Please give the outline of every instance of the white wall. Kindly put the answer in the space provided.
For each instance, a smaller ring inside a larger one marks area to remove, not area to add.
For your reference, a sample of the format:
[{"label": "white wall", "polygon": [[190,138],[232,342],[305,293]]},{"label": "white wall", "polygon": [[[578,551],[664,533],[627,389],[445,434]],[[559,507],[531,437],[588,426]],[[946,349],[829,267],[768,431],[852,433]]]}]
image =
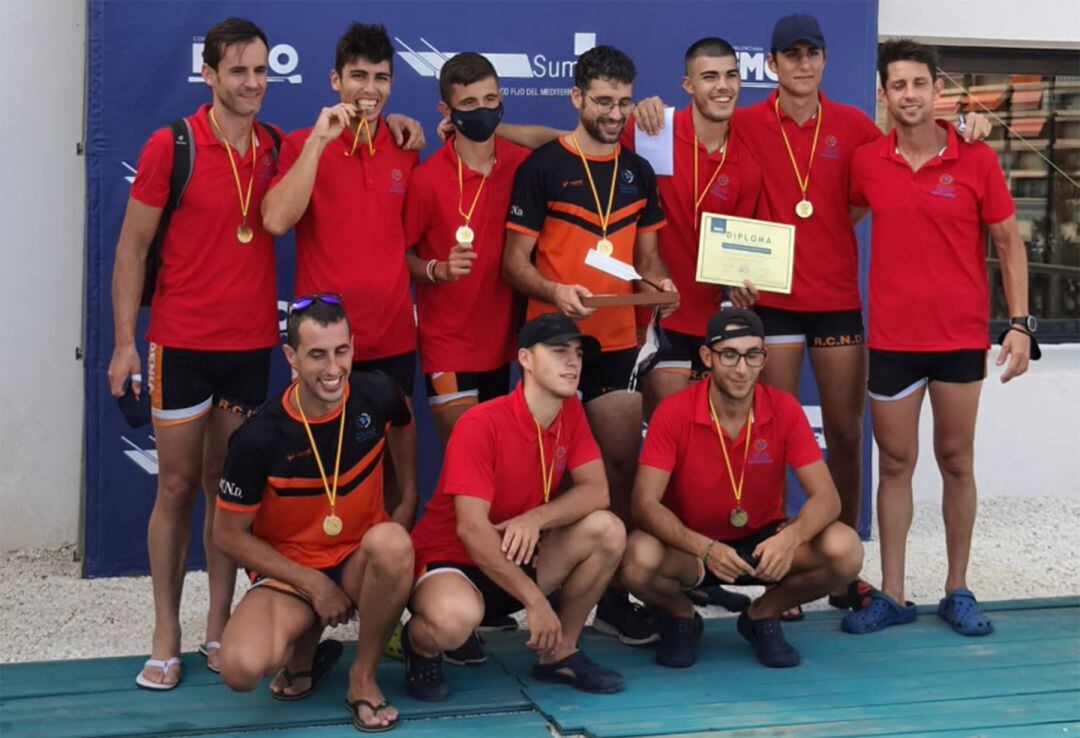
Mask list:
[{"label": "white wall", "polygon": [[76,143],[82,139],[86,49],[85,41],[86,5],[85,0],[48,1],[0,0],[0,551],[34,545],[56,545],[77,540],[79,519],[84,405],[82,363],[74,357],[82,335],[85,198],[84,158],[76,156]]},{"label": "white wall", "polygon": [[1052,48],[1080,48],[1080,3],[1075,0],[879,0],[879,35],[883,37],[905,36],[941,44],[977,45]]}]

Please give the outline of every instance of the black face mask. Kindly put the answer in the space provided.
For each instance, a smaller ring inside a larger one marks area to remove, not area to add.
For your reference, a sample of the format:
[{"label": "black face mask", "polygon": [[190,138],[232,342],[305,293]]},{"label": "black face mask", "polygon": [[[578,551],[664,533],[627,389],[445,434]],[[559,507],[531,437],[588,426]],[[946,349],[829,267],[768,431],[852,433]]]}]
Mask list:
[{"label": "black face mask", "polygon": [[468,111],[463,111],[455,109],[451,110],[450,119],[454,126],[467,138],[476,142],[485,142],[493,135],[503,116],[503,106],[501,102],[494,108],[481,107]]}]

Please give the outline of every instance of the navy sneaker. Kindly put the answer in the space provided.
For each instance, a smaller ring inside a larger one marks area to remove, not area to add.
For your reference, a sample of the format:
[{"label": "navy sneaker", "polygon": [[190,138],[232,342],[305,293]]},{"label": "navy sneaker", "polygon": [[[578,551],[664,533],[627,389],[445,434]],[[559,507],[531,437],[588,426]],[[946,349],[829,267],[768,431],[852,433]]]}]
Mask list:
[{"label": "navy sneaker", "polygon": [[645,609],[629,600],[628,595],[624,592],[608,589],[601,598],[597,606],[592,626],[597,632],[618,637],[619,641],[626,645],[641,646],[653,643],[660,639],[655,626]]},{"label": "navy sneaker", "polygon": [[479,636],[474,631],[460,647],[445,652],[442,659],[447,663],[457,666],[469,666],[482,665],[487,659]]},{"label": "navy sneaker", "polygon": [[738,632],[753,646],[758,660],[763,665],[772,668],[785,668],[797,666],[802,661],[799,653],[784,637],[779,618],[764,618],[753,621],[745,610],[739,617],[737,623]]},{"label": "navy sneaker", "polygon": [[663,666],[674,668],[688,668],[696,662],[696,645],[703,632],[703,619],[696,612],[692,618],[676,618],[663,615],[659,620],[660,641],[656,653],[656,662]]},{"label": "navy sneaker", "polygon": [[561,660],[547,664],[535,663],[532,668],[532,676],[539,681],[554,683],[563,683],[585,692],[606,694],[622,691],[625,685],[622,676],[616,672],[601,666],[587,657],[583,651],[578,650]]},{"label": "navy sneaker", "polygon": [[412,649],[407,623],[402,634],[402,646],[405,664],[405,671],[406,691],[409,696],[422,701],[445,701],[449,696],[449,687],[442,670],[442,658],[438,656],[430,658],[419,655]]}]

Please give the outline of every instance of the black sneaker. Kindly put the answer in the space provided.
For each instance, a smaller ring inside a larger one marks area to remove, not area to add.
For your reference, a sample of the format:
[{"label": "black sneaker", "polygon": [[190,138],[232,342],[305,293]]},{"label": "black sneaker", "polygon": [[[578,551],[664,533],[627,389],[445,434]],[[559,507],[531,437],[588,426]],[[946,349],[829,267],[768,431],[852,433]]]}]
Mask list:
[{"label": "black sneaker", "polygon": [[477,628],[477,632],[508,631],[514,631],[519,629],[518,621],[509,615],[505,615],[496,617],[489,617],[486,615]]},{"label": "black sneaker", "polygon": [[532,676],[539,681],[558,683],[564,683],[585,692],[607,694],[624,690],[624,681],[621,675],[594,662],[586,656],[583,651],[578,650],[562,660],[548,664],[535,663],[532,668]]},{"label": "black sneaker", "polygon": [[764,618],[753,621],[745,610],[739,617],[737,623],[738,632],[753,646],[758,660],[763,665],[772,668],[787,668],[799,665],[801,658],[797,650],[784,637],[779,618]]},{"label": "black sneaker", "polygon": [[729,591],[720,586],[707,586],[696,588],[685,593],[695,606],[718,605],[730,612],[741,612],[747,609],[752,600],[744,594]]},{"label": "black sneaker", "polygon": [[703,619],[696,612],[692,618],[675,618],[666,615],[659,618],[660,642],[657,647],[656,662],[661,665],[673,668],[688,668],[696,662],[696,645],[703,632]]},{"label": "black sneaker", "polygon": [[640,646],[647,645],[658,641],[660,637],[647,611],[639,605],[632,603],[626,593],[615,590],[607,589],[598,604],[592,626],[597,632],[618,637],[620,642],[627,645]]},{"label": "black sneaker", "polygon": [[444,652],[443,660],[448,663],[457,666],[473,666],[485,663],[486,657],[481,640],[478,635],[474,632],[461,646],[456,649]]},{"label": "black sneaker", "polygon": [[442,658],[438,656],[430,658],[419,655],[412,648],[409,639],[409,631],[407,623],[402,634],[402,646],[405,664],[405,671],[406,691],[409,696],[422,701],[445,701],[449,696],[449,687],[442,670]]}]

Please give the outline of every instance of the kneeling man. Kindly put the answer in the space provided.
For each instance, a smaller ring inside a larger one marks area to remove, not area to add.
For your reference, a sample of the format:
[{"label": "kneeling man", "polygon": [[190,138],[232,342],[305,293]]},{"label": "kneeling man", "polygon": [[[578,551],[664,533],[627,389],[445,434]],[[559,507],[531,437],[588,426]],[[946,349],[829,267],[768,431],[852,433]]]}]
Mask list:
[{"label": "kneeling man", "polygon": [[342,650],[336,641],[319,642],[324,627],[344,624],[356,609],[361,615],[356,657],[350,671],[347,701],[355,727],[363,731],[387,730],[395,724],[398,712],[386,702],[376,680],[376,663],[402,613],[411,586],[413,558],[410,536],[402,526],[388,520],[383,501],[383,459],[387,448],[399,472],[415,468],[403,430],[412,420],[401,391],[390,377],[379,372],[351,372],[353,351],[350,327],[339,295],[321,294],[295,299],[288,315],[285,354],[297,378],[280,397],[267,404],[232,436],[221,482],[214,531],[215,542],[233,559],[249,569],[253,585],[236,609],[222,637],[221,676],[236,691],[252,691],[264,676],[278,672],[270,689],[275,698],[292,701],[311,695]]},{"label": "kneeling man", "polygon": [[[653,414],[641,454],[631,503],[637,529],[629,539],[622,575],[633,593],[660,611],[660,639],[656,662],[673,668],[693,665],[703,624],[685,593],[692,588],[722,583],[771,585],[738,619],[738,631],[753,645],[759,662],[770,667],[798,666],[800,655],[784,638],[779,620],[782,612],[823,596],[855,578],[862,565],[862,547],[854,530],[836,521],[840,507],[838,494],[801,406],[793,396],[757,381],[767,357],[760,318],[746,310],[729,307],[708,320],[705,345],[699,350],[707,377],[662,401]],[[784,520],[784,481],[786,464],[793,468],[809,499],[796,518]]]},{"label": "kneeling man", "polygon": [[[409,605],[412,615],[403,635],[407,691],[414,698],[433,701],[447,699],[450,690],[442,673],[440,653],[461,646],[485,616],[498,617],[525,609],[531,636],[525,645],[539,653],[531,674],[542,681],[567,683],[586,692],[613,693],[623,689],[622,676],[591,661],[576,645],[585,621],[617,567],[625,548],[625,528],[608,509],[609,493],[601,455],[576,394],[585,351],[595,354],[600,349],[595,339],[582,335],[566,315],[554,313],[539,316],[521,328],[518,355],[523,378],[513,393],[475,406],[462,415],[451,433],[438,486],[413,534],[418,577]],[[558,590],[557,614],[547,597]],[[559,484],[568,471],[569,485]]]}]

